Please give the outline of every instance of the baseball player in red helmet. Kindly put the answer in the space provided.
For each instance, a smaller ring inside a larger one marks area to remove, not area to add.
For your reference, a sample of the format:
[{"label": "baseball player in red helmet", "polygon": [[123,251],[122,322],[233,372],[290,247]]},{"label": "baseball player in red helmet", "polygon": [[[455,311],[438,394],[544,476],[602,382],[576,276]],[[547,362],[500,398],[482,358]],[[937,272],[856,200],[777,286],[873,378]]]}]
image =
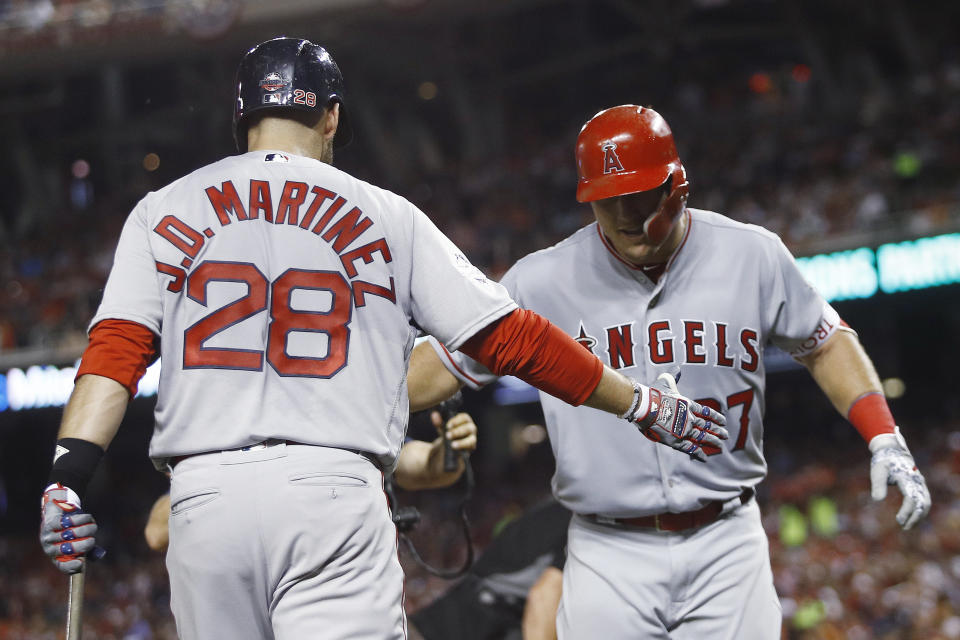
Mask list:
[{"label": "baseball player in red helmet", "polygon": [[394,467],[408,423],[407,366],[416,336],[421,330],[468,354],[498,374],[515,374],[568,403],[585,404],[619,415],[653,439],[695,457],[727,436],[722,415],[683,397],[663,382],[651,388],[618,373],[537,314],[519,308],[502,285],[487,280],[420,210],[401,197],[354,178],[332,166],[333,149],[349,138],[342,74],[327,50],[305,39],[279,38],[259,44],[245,55],[238,68],[234,131],[241,154],[212,163],[142,198],[124,225],[101,303],[90,325],[89,339],[61,425],[48,486],[43,496],[40,542],[57,567],[67,573],[78,571],[95,542],[96,523],[80,506],[87,484],[116,431],[147,364],[159,354],[163,362],[149,454],[157,467],[171,472],[170,544],[167,555],[173,611],[181,639],[404,638],[403,577],[396,553],[396,534],[382,489],[382,470]]},{"label": "baseball player in red helmet", "polygon": [[[716,213],[687,207],[688,181],[667,122],[654,109],[625,104],[599,112],[583,126],[577,141],[578,201],[590,203],[597,220],[556,245],[523,258],[501,280],[518,304],[546,317],[613,368],[643,380],[679,370],[681,392],[726,414],[731,436],[704,466],[668,449],[646,447],[637,434],[618,430],[616,420],[600,412],[566,405],[543,393],[541,400],[556,461],[553,493],[573,513],[557,626],[560,638],[626,640],[645,638],[767,640],[780,637],[781,615],[755,493],[767,470],[763,452],[764,346],[773,343],[804,364],[834,405],[864,437],[872,454],[870,474],[874,499],[884,498],[888,484],[897,484],[904,498],[896,521],[908,530],[930,509],[930,494],[884,399],[878,378],[855,333],[805,280],[779,237],[760,227],[736,222]],[[416,349],[410,372],[419,372],[432,387],[410,378],[411,389],[422,389],[432,403],[462,385],[478,388],[498,377],[481,364],[437,340]],[[435,373],[443,365],[448,376]]]}]

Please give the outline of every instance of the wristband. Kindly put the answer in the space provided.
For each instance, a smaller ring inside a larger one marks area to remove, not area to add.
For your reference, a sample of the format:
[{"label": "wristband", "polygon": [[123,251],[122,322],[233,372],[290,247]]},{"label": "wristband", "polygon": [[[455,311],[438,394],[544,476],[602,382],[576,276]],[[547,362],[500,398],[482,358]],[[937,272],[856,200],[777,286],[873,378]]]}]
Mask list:
[{"label": "wristband", "polygon": [[638,420],[638,413],[642,407],[647,407],[647,413],[649,413],[649,388],[635,380],[632,380],[634,391],[634,399],[629,409],[624,413],[619,415],[620,418],[633,422]]},{"label": "wristband", "polygon": [[75,438],[61,438],[57,442],[53,465],[48,480],[48,485],[56,483],[73,490],[82,501],[88,484],[105,452],[103,448],[86,440]]},{"label": "wristband", "polygon": [[77,508],[81,508],[81,500],[74,490],[69,487],[64,486],[58,483],[52,483],[45,488],[44,493],[45,494],[52,490],[60,489],[66,491],[66,498],[64,502]]},{"label": "wristband", "polygon": [[879,392],[868,392],[854,401],[849,410],[847,417],[866,442],[870,443],[876,435],[895,433],[895,422],[883,394]]}]

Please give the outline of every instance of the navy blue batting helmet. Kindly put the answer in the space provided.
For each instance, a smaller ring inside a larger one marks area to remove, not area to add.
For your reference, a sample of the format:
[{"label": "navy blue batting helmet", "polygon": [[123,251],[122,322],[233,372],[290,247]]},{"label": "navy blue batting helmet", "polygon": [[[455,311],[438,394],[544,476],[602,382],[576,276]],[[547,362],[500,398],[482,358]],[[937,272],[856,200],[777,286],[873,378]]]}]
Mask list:
[{"label": "navy blue batting helmet", "polygon": [[339,67],[324,48],[305,39],[281,37],[258,44],[247,52],[241,61],[236,74],[236,98],[233,122],[234,135],[239,152],[247,152],[247,119],[251,114],[273,110],[293,109],[306,112],[320,113],[335,102],[340,103],[340,120],[334,140],[334,147],[342,147],[352,139],[352,130],[346,114],[343,79]]}]

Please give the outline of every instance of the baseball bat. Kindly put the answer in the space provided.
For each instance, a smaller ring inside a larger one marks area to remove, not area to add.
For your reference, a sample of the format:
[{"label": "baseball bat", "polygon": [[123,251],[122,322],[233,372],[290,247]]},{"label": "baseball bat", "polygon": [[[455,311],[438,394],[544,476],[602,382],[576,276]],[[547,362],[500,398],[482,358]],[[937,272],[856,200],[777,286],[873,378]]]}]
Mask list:
[{"label": "baseball bat", "polygon": [[81,640],[82,636],[82,624],[83,608],[85,567],[86,561],[83,561],[80,571],[70,575],[69,582],[69,591],[68,606],[66,628],[66,640]]}]

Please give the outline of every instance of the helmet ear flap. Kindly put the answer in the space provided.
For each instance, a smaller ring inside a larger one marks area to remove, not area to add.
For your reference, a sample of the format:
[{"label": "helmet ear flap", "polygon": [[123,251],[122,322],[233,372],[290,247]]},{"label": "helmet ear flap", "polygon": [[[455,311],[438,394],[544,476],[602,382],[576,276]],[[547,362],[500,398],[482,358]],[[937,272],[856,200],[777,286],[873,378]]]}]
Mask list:
[{"label": "helmet ear flap", "polygon": [[678,163],[669,177],[671,188],[669,193],[657,212],[644,223],[644,233],[653,243],[660,244],[667,239],[676,221],[684,209],[689,192],[689,185],[683,165]]},{"label": "helmet ear flap", "polygon": [[689,183],[684,166],[678,162],[677,166],[671,174],[671,197],[675,196],[680,198],[685,201],[689,193]]}]

